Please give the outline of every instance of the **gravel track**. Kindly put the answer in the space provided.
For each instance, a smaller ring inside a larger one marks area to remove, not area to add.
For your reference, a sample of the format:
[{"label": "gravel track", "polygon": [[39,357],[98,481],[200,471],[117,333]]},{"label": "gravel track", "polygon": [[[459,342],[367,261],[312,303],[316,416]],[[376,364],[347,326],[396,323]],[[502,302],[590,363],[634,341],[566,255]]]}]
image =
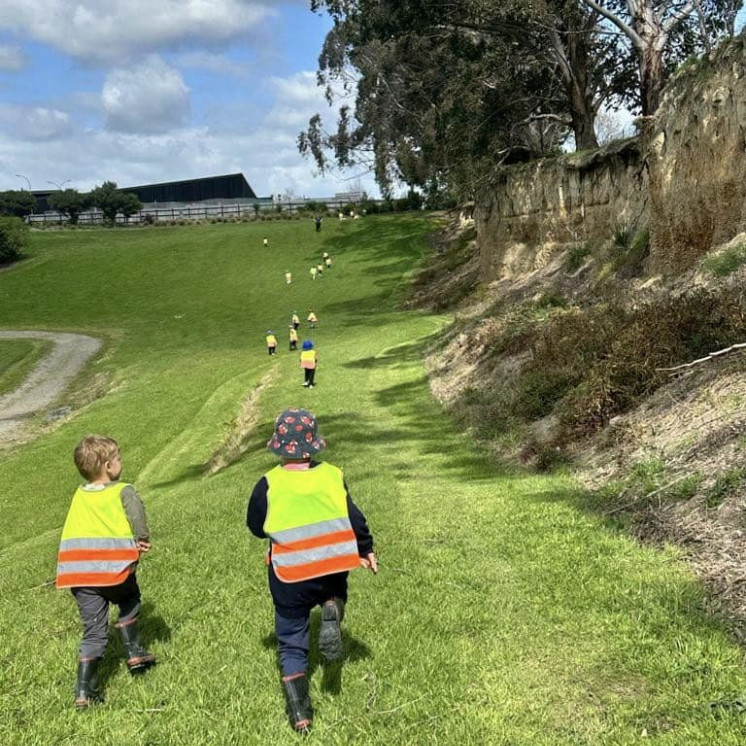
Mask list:
[{"label": "gravel track", "polygon": [[26,419],[38,411],[52,404],[66,388],[88,361],[101,348],[101,341],[86,335],[37,331],[0,331],[0,339],[35,338],[49,340],[54,344],[50,353],[40,361],[25,381],[13,391],[0,397],[0,442],[11,441]]}]

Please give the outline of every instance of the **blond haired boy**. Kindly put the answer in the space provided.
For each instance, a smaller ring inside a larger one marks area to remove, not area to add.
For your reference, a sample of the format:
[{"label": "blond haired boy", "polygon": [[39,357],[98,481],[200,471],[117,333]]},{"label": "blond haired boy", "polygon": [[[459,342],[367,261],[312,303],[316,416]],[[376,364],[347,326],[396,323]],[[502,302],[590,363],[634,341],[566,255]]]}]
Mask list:
[{"label": "blond haired boy", "polygon": [[119,608],[119,618],[116,626],[120,631],[127,656],[127,666],[132,674],[143,671],[155,664],[155,656],[141,646],[138,629],[141,596],[135,573],[140,556],[151,549],[150,536],[143,504],[134,487],[119,480],[122,470],[120,449],[116,441],[106,436],[90,435],[81,440],[74,452],[74,461],[85,483],[76,489],[63,527],[58,557],[56,587],[70,589],[78,605],[83,627],[83,637],[79,647],[78,673],[75,691],[75,706],[80,710],[104,699],[98,688],[97,669],[107,645],[109,604],[114,602]]}]

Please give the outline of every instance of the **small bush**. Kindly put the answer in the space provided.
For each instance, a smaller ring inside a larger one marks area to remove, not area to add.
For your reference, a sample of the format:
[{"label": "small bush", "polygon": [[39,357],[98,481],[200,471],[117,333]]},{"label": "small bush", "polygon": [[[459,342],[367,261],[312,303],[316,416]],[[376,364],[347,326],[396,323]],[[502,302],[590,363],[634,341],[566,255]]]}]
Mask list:
[{"label": "small bush", "polygon": [[746,480],[746,469],[740,468],[732,468],[717,478],[713,486],[707,492],[705,496],[705,505],[709,508],[714,508],[718,506],[728,497],[739,489],[743,485]]},{"label": "small bush", "polygon": [[564,264],[565,272],[572,273],[576,271],[582,266],[586,259],[591,253],[591,247],[586,241],[585,243],[577,244],[570,248],[566,256]]},{"label": "small bush", "polygon": [[648,229],[643,229],[629,238],[626,246],[618,245],[615,240],[614,246],[616,249],[613,261],[613,269],[622,276],[629,278],[639,276],[644,272],[645,266],[645,262],[649,256],[650,242],[650,235]]},{"label": "small bush", "polygon": [[536,307],[540,309],[565,308],[569,305],[567,298],[561,293],[555,290],[544,291],[536,302]]},{"label": "small bush", "polygon": [[29,226],[19,218],[13,217],[0,217],[0,265],[7,264],[23,258],[29,242]]},{"label": "small bush", "polygon": [[712,274],[717,277],[724,277],[731,274],[746,263],[746,244],[741,244],[730,248],[714,256],[705,258],[702,266]]}]

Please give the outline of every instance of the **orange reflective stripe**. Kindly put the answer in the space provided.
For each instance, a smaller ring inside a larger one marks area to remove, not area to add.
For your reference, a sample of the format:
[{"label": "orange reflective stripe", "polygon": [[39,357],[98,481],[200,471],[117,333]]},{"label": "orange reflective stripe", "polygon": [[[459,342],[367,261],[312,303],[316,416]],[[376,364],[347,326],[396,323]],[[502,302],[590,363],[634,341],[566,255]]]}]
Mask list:
[{"label": "orange reflective stripe", "polygon": [[128,567],[118,573],[104,573],[100,572],[82,573],[62,573],[57,576],[56,583],[56,588],[77,587],[100,587],[118,585],[126,580],[130,574],[130,567]]},{"label": "orange reflective stripe", "polygon": [[335,573],[352,570],[358,567],[360,558],[356,555],[347,555],[340,557],[335,557],[299,565],[278,567],[274,566],[275,573],[279,579],[285,582],[297,582]]},{"label": "orange reflective stripe", "polygon": [[128,549],[79,549],[60,551],[58,555],[58,562],[85,561],[101,560],[106,561],[111,561],[126,560],[135,561],[139,559],[139,550],[127,548]]},{"label": "orange reflective stripe", "polygon": [[342,531],[334,532],[292,542],[288,543],[275,543],[273,546],[273,554],[279,554],[288,553],[351,541],[356,541],[355,536],[352,530],[347,529]]}]

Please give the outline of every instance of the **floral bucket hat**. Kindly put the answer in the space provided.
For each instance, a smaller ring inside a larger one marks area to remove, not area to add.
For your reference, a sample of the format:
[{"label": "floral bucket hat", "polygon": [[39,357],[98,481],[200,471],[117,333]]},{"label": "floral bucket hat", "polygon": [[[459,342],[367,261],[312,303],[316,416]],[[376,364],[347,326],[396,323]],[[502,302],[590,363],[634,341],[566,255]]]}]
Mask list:
[{"label": "floral bucket hat", "polygon": [[267,443],[268,450],[280,457],[290,459],[302,459],[309,458],[323,450],[326,446],[326,441],[317,431],[317,422],[314,414],[304,409],[291,408],[283,411],[276,419],[273,436]]}]

